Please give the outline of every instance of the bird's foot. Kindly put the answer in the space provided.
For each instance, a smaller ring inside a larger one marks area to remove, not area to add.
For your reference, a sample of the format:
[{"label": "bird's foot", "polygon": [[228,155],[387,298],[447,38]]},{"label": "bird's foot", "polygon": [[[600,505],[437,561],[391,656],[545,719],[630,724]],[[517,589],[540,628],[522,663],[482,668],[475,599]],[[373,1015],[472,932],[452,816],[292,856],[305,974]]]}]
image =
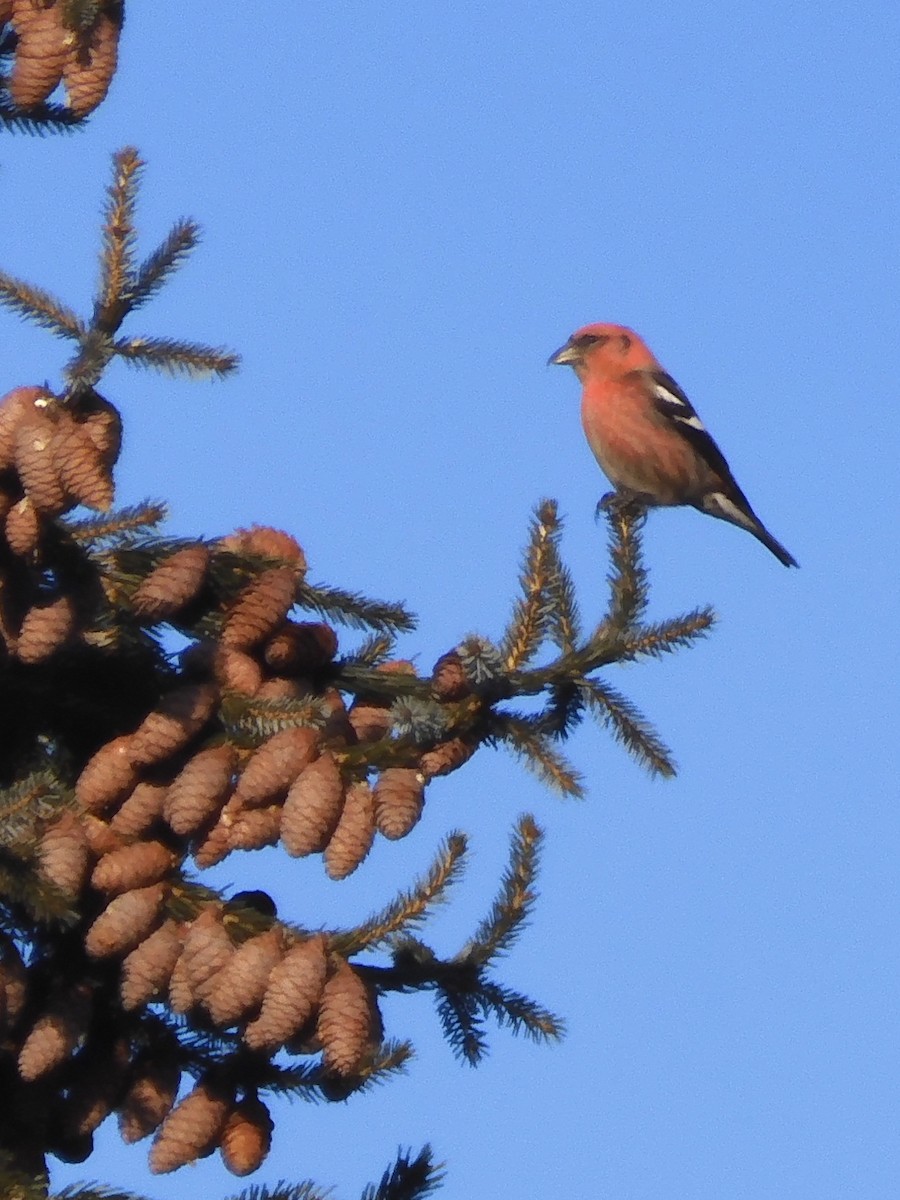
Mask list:
[{"label": "bird's foot", "polygon": [[647,510],[653,503],[652,497],[624,488],[620,488],[604,495],[597,504],[595,512],[595,520],[599,520],[603,516],[624,516],[636,519],[644,517]]}]

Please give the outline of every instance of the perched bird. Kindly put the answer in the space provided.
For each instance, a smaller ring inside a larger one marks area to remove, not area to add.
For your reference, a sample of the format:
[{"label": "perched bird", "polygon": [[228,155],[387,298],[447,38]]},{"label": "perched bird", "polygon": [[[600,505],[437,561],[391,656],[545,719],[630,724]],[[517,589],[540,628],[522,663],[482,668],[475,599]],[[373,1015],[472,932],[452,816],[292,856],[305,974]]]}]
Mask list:
[{"label": "perched bird", "polygon": [[687,505],[748,530],[786,566],[799,566],[795,559],[764,527],[736,482],[726,460],[698,416],[689,399],[636,332],[618,325],[602,323],[582,327],[550,357],[549,364],[571,365],[583,385],[581,417],[586,437],[599,465],[621,495],[648,505]]}]

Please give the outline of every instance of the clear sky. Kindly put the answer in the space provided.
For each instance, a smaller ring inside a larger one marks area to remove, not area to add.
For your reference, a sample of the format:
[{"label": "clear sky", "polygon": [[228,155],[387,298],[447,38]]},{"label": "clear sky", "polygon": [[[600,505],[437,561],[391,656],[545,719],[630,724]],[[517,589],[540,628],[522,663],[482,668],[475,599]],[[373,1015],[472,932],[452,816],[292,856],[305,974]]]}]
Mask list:
[{"label": "clear sky", "polygon": [[[674,747],[682,771],[674,782],[653,781],[592,726],[570,744],[590,787],[586,802],[559,802],[504,755],[486,749],[460,774],[432,785],[424,821],[402,845],[383,844],[349,882],[325,883],[319,865],[265,853],[228,868],[230,879],[265,879],[289,918],[355,922],[424,868],[443,833],[458,826],[472,834],[471,872],[428,936],[452,953],[490,902],[515,814],[530,809],[548,832],[540,903],[534,924],[504,964],[504,978],[566,1016],[569,1036],[556,1050],[494,1034],[492,1056],[475,1072],[454,1061],[426,997],[385,1004],[389,1034],[414,1039],[420,1053],[408,1076],[346,1106],[284,1108],[262,1180],[313,1177],[352,1200],[402,1146],[431,1141],[450,1169],[444,1196],[704,1200],[893,1200],[900,1186],[898,1007],[898,433],[898,16],[895,4],[588,2],[378,0],[257,6],[164,0],[130,4],[117,82],[85,134],[3,140],[1,265],[84,307],[94,281],[97,216],[113,150],[132,142],[149,162],[139,216],[147,250],[182,213],[201,220],[205,242],[175,282],[127,328],[231,345],[245,356],[240,376],[202,386],[113,368],[105,385],[127,422],[118,500],[167,496],[173,532],[213,535],[254,520],[288,527],[307,547],[313,578],[408,602],[422,623],[402,646],[424,668],[468,631],[498,636],[506,619],[531,505],[550,494],[567,517],[566,549],[587,615],[605,602],[605,540],[592,511],[606,485],[581,437],[575,377],[544,362],[576,326],[598,319],[635,325],[695,403],[760,515],[802,563],[789,573],[747,534],[684,509],[653,515],[646,541],[659,619],[709,601],[722,620],[710,639],[668,660],[612,670],[608,678],[641,705]],[[89,1163],[55,1170],[57,1182],[96,1177],[159,1197],[232,1194],[240,1187],[213,1159],[162,1180],[147,1176],[144,1147],[124,1150],[110,1121]],[[58,379],[67,348],[5,313],[0,322],[6,387]]]}]

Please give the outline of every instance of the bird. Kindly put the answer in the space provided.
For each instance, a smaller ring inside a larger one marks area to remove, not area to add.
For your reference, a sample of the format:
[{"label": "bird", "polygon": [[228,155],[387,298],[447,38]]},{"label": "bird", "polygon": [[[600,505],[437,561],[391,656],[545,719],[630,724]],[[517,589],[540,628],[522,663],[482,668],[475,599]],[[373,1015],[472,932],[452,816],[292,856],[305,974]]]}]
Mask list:
[{"label": "bird", "polygon": [[798,567],[796,559],[763,525],[736,481],[727,461],[684,392],[666,371],[640,336],[628,327],[607,323],[594,323],[578,329],[548,360],[548,365],[570,365],[583,385],[581,413],[583,428],[593,455],[616,490],[614,498],[647,506],[686,505],[751,532],[785,567]]}]

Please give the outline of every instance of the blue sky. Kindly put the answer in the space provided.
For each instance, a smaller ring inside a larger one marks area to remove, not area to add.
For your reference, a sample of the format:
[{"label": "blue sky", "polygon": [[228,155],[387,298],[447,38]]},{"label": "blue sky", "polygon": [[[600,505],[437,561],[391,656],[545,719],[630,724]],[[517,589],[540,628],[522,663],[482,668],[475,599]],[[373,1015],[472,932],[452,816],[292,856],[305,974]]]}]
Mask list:
[{"label": "blue sky", "polygon": [[[559,802],[506,757],[485,749],[464,772],[432,786],[424,821],[402,845],[383,845],[349,882],[327,884],[317,864],[253,855],[228,878],[268,878],[286,916],[355,921],[422,870],[443,833],[458,826],[472,835],[471,872],[430,932],[439,950],[454,951],[490,901],[516,813],[532,810],[547,831],[541,901],[532,927],[505,963],[504,976],[568,1018],[568,1039],[554,1050],[495,1034],[492,1055],[477,1072],[456,1064],[425,998],[386,1004],[389,1033],[414,1039],[420,1053],[408,1076],[347,1106],[285,1108],[261,1180],[313,1177],[350,1199],[404,1146],[430,1140],[449,1168],[446,1197],[598,1196],[615,1200],[888,1200],[900,1182],[898,1009],[897,556],[898,120],[896,61],[900,22],[894,5],[723,4],[645,2],[618,10],[589,3],[303,3],[248,21],[246,5],[131,4],[116,83],[85,133],[64,138],[7,137],[2,155],[2,266],[86,306],[94,280],[97,216],[113,149],[135,143],[149,162],[139,215],[146,250],[185,212],[201,220],[205,242],[173,285],[128,328],[233,345],[245,358],[239,377],[204,386],[112,368],[105,385],[127,422],[117,498],[168,497],[172,532],[212,535],[255,519],[292,529],[307,548],[314,578],[406,601],[421,619],[403,647],[423,668],[472,629],[496,637],[507,617],[530,508],[544,494],[556,497],[567,520],[566,551],[588,616],[605,602],[605,540],[592,512],[606,486],[581,436],[575,378],[543,364],[574,328],[596,319],[635,325],[693,400],[758,512],[802,564],[788,573],[747,534],[684,509],[654,514],[646,538],[656,617],[712,602],[722,619],[712,638],[673,658],[609,672],[670,740],[682,769],[674,782],[652,781],[597,729],[585,727],[570,747],[590,786],[586,802]],[[57,1182],[93,1176],[164,1198],[239,1190],[214,1159],[164,1180],[147,1176],[144,1148],[124,1149],[110,1124],[88,1164],[56,1169]],[[6,386],[57,379],[66,348],[0,313]]]}]

